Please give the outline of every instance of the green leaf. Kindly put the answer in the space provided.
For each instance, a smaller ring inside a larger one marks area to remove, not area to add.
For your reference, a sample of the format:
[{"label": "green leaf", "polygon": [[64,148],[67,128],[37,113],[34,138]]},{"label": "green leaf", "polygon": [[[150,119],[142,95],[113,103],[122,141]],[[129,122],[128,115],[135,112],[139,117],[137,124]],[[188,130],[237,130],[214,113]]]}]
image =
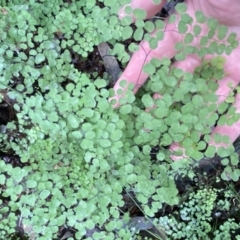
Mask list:
[{"label": "green leaf", "polygon": [[192,33],[187,33],[184,38],[184,43],[187,44],[191,44],[193,41],[194,37]]},{"label": "green leaf", "polygon": [[189,46],[184,46],[184,50],[183,48],[184,53],[188,55],[189,54],[194,53],[194,51],[195,51],[193,46],[191,46],[187,45]]},{"label": "green leaf", "polygon": [[27,195],[26,202],[27,204],[33,207],[36,203],[36,194],[29,194],[31,195]]},{"label": "green leaf", "polygon": [[128,26],[124,26],[123,30],[122,31],[122,36],[124,40],[131,38],[131,37],[133,33],[133,31],[132,27]]},{"label": "green leaf", "polygon": [[69,83],[66,87],[66,89],[68,92],[72,92],[70,91],[74,90],[75,86],[73,83]]},{"label": "green leaf", "polygon": [[169,23],[170,24],[175,22],[177,18],[178,19],[179,18],[175,15],[177,14],[171,14],[168,21]]},{"label": "green leaf", "polygon": [[125,166],[124,164],[124,169],[127,174],[132,173],[134,169],[134,166],[131,164],[126,164]]},{"label": "green leaf", "polygon": [[215,30],[218,26],[218,21],[214,18],[208,18],[207,23],[208,27],[211,29]]},{"label": "green leaf", "polygon": [[169,76],[165,78],[164,81],[166,85],[173,88],[174,87],[175,87],[178,82],[176,78],[173,76]]},{"label": "green leaf", "polygon": [[133,174],[128,174],[127,177],[126,181],[127,179],[127,183],[132,184],[134,184],[137,180],[137,176],[136,175],[132,173]]},{"label": "green leaf", "polygon": [[91,139],[90,140],[95,138],[96,135],[94,131],[88,131],[85,135],[86,140],[87,139]]},{"label": "green leaf", "polygon": [[204,141],[200,141],[197,146],[197,149],[200,150],[204,150],[206,147],[206,143]]},{"label": "green leaf", "polygon": [[133,10],[133,14],[136,19],[145,19],[147,16],[147,14],[145,10],[138,8],[137,8]]},{"label": "green leaf", "polygon": [[227,123],[227,119],[226,115],[222,115],[219,119],[218,121],[218,125],[221,126],[225,125]]},{"label": "green leaf", "polygon": [[159,39],[152,37],[149,41],[149,45],[151,49],[156,49],[158,47],[158,43]]},{"label": "green leaf", "polygon": [[130,104],[126,104],[126,105],[121,106],[119,110],[121,114],[124,114],[125,115],[130,113],[132,109],[132,106]]},{"label": "green leaf", "polygon": [[229,144],[230,143],[230,139],[229,136],[225,135],[223,135],[222,138],[222,142],[225,144]]},{"label": "green leaf", "polygon": [[154,31],[153,30],[155,29],[155,26],[153,22],[149,21],[147,21],[146,23],[145,21],[144,27],[146,31],[150,33]]},{"label": "green leaf", "polygon": [[151,96],[147,94],[145,94],[144,96],[143,94],[142,101],[145,107],[152,107],[154,104],[154,102]]},{"label": "green leaf", "polygon": [[229,159],[225,158],[221,160],[221,164],[225,166],[229,165]]},{"label": "green leaf", "polygon": [[234,169],[231,175],[232,180],[236,182],[239,180],[240,174],[240,169]]},{"label": "green leaf", "polygon": [[137,19],[135,23],[136,27],[139,28],[143,28],[145,23],[144,22],[142,19]]},{"label": "green leaf", "polygon": [[218,32],[218,38],[219,40],[223,40],[226,36],[228,31],[228,28],[226,26],[222,25],[220,27],[219,25]]},{"label": "green leaf", "polygon": [[203,98],[199,95],[194,95],[193,99],[192,100],[193,103],[196,108],[197,106],[197,108],[202,106],[203,104]]},{"label": "green leaf", "polygon": [[50,191],[46,189],[44,190],[40,193],[40,197],[43,201],[44,200],[50,195]]},{"label": "green leaf", "polygon": [[99,141],[100,146],[104,148],[110,147],[111,146],[111,142],[107,139],[103,139]]},{"label": "green leaf", "polygon": [[26,183],[28,188],[36,188],[37,184],[38,183],[34,180],[27,180],[27,182]]},{"label": "green leaf", "polygon": [[160,144],[163,146],[167,146],[171,145],[172,141],[173,143],[172,138],[169,134],[165,133],[164,133]]},{"label": "green leaf", "polygon": [[121,140],[121,138],[123,134],[121,130],[117,129],[115,130],[112,132],[111,132],[110,136],[111,140],[116,141],[118,141],[120,138]]},{"label": "green leaf", "polygon": [[159,92],[163,87],[163,86],[162,82],[158,82],[156,83],[152,83],[151,86],[151,91],[155,92]]},{"label": "green leaf", "polygon": [[142,28],[137,28],[134,33],[133,37],[135,41],[139,41],[142,40],[144,32]]},{"label": "green leaf", "polygon": [[213,138],[216,144],[217,143],[221,143],[222,141],[222,135],[218,133],[215,133],[213,136]]},{"label": "green leaf", "polygon": [[[192,131],[191,133],[191,137],[194,142],[198,142],[200,139],[200,135],[198,131]],[[200,150],[200,149],[199,148],[199,150]]]},{"label": "green leaf", "polygon": [[31,49],[29,52],[29,54],[35,56],[33,55],[37,55],[37,51],[35,49]]},{"label": "green leaf", "polygon": [[154,110],[153,112],[156,117],[161,119],[162,118],[166,117],[168,113],[169,110],[168,109],[165,105],[164,107],[159,107],[155,109]]},{"label": "green leaf", "polygon": [[79,126],[79,121],[75,115],[71,114],[69,114],[67,118],[69,125],[73,128],[78,128]]},{"label": "green leaf", "polygon": [[155,21],[155,27],[156,29],[160,29],[163,30],[165,26],[165,25],[164,21],[158,19],[158,20]]},{"label": "green leaf", "polygon": [[135,43],[131,43],[128,47],[128,48],[130,52],[134,52],[138,50],[139,50],[139,46]]},{"label": "green leaf", "polygon": [[130,6],[126,6],[124,9],[124,12],[127,14],[131,14],[132,12],[132,8]]},{"label": "green leaf", "polygon": [[183,13],[182,15],[181,13],[180,19],[187,24],[192,24],[193,20],[191,16],[189,14],[185,13]]},{"label": "green leaf", "polygon": [[194,25],[193,31],[195,36],[199,36],[201,33],[202,28],[201,30],[201,26],[197,25]]},{"label": "green leaf", "polygon": [[144,195],[140,193],[140,194],[137,195],[137,198],[140,203],[141,201],[141,204],[145,204],[143,205],[147,204],[148,200],[148,198],[144,196]]},{"label": "green leaf", "polygon": [[88,122],[87,122],[83,124],[82,125],[82,130],[85,132],[91,131],[93,128],[92,124]]},{"label": "green leaf", "polygon": [[176,60],[181,61],[185,60],[186,58],[186,54],[182,52],[178,53],[175,55]]},{"label": "green leaf", "polygon": [[78,53],[79,50],[80,52],[80,45],[74,45],[72,48],[74,52]]},{"label": "green leaf", "polygon": [[102,88],[107,86],[107,84],[106,80],[102,79],[98,79],[94,81],[94,85],[98,88]]},{"label": "green leaf", "polygon": [[82,137],[82,135],[80,131],[74,131],[71,133],[73,137],[77,139],[81,139]]},{"label": "green leaf", "polygon": [[23,186],[21,185],[17,185],[16,187],[15,185],[14,192],[14,193],[18,195],[22,193],[23,191]]},{"label": "green leaf", "polygon": [[185,138],[182,143],[182,145],[184,148],[188,148],[192,147],[193,143],[192,139],[190,138]]},{"label": "green leaf", "polygon": [[206,20],[206,18],[204,14],[200,11],[196,11],[195,13],[195,17],[198,23],[204,23]]},{"label": "green leaf", "polygon": [[208,147],[205,153],[205,156],[209,158],[213,158],[215,156],[216,152],[216,150],[217,150],[215,146],[208,146]]},{"label": "green leaf", "polygon": [[180,51],[184,48],[184,44],[181,42],[179,42],[174,45],[175,50]]},{"label": "green leaf", "polygon": [[237,153],[233,153],[233,155],[232,153],[230,157],[231,163],[233,166],[237,166],[239,163],[239,157]]},{"label": "green leaf", "polygon": [[85,115],[83,116],[90,118],[94,116],[94,111],[90,108],[85,108],[81,110],[83,111],[81,112]]},{"label": "green leaf", "polygon": [[163,1],[161,0],[152,0],[155,5],[156,3],[156,5],[161,3]]},{"label": "green leaf", "polygon": [[144,65],[143,70],[144,72],[150,75],[154,73],[155,73],[156,69],[154,65],[150,63],[148,63]]},{"label": "green leaf", "polygon": [[87,139],[83,139],[80,144],[81,148],[84,149],[90,149],[92,147],[93,143],[92,141]]},{"label": "green leaf", "polygon": [[230,155],[232,153],[230,151],[232,150],[224,147],[222,147],[220,146],[217,151],[217,153],[220,157],[224,158]]},{"label": "green leaf", "polygon": [[58,115],[56,112],[52,112],[48,114],[47,117],[49,121],[54,122],[58,122],[58,118],[59,120]]},{"label": "green leaf", "polygon": [[170,71],[169,70],[169,68],[166,68],[169,67],[171,64],[171,60],[169,58],[165,57],[163,59],[162,57],[161,64],[164,66],[166,66],[165,68],[163,67],[160,69],[166,69],[166,72]]},{"label": "green leaf", "polygon": [[165,159],[165,157],[164,153],[160,152],[157,154],[157,159],[160,160],[160,161]]},{"label": "green leaf", "polygon": [[221,174],[221,178],[226,181],[228,181],[232,178],[230,177],[232,173],[232,170],[228,165]]},{"label": "green leaf", "polygon": [[53,41],[46,40],[48,41],[45,41],[42,43],[44,48],[47,49],[51,49],[55,47],[55,46]]},{"label": "green leaf", "polygon": [[85,222],[85,226],[86,228],[92,230],[90,229],[94,229],[95,225],[96,224],[92,221],[94,220],[89,219]]},{"label": "green leaf", "polygon": [[103,129],[105,128],[107,124],[105,123],[107,122],[102,119],[101,118],[98,122],[97,120],[97,124],[96,124],[98,128]]},{"label": "green leaf", "polygon": [[178,29],[179,33],[184,34],[187,32],[188,28],[186,24],[186,23],[181,20],[180,20],[178,24]]},{"label": "green leaf", "polygon": [[6,54],[8,58],[12,58],[13,56],[13,51],[9,50],[8,51],[7,49]]},{"label": "green leaf", "polygon": [[6,178],[4,174],[0,174],[0,184],[3,185],[5,184]]},{"label": "green leaf", "polygon": [[227,39],[227,42],[230,44],[234,43],[236,39],[237,35],[236,33],[230,33]]},{"label": "green leaf", "polygon": [[202,159],[203,159],[204,155],[203,153],[196,150],[191,154],[191,156],[190,157],[198,161]]},{"label": "green leaf", "polygon": [[184,74],[183,70],[179,68],[174,68],[173,71],[174,76],[178,78],[181,78]]},{"label": "green leaf", "polygon": [[121,21],[122,25],[125,26],[130,25],[132,22],[132,18],[129,16],[125,16]]},{"label": "green leaf", "polygon": [[38,53],[35,57],[35,62],[36,64],[40,64],[41,62],[45,61],[45,57],[42,53]]},{"label": "green leaf", "polygon": [[201,36],[200,45],[201,47],[206,46],[209,41],[209,38],[207,36],[203,36],[202,38]]},{"label": "green leaf", "polygon": [[215,34],[215,30],[214,29],[210,29],[208,32],[207,36],[210,40],[211,39],[213,38]]},{"label": "green leaf", "polygon": [[160,41],[163,40],[164,36],[164,31],[162,30],[158,30],[156,33],[156,38],[155,39],[156,41]]},{"label": "green leaf", "polygon": [[176,11],[180,14],[181,14],[187,11],[187,5],[184,3],[178,3],[175,8]]}]

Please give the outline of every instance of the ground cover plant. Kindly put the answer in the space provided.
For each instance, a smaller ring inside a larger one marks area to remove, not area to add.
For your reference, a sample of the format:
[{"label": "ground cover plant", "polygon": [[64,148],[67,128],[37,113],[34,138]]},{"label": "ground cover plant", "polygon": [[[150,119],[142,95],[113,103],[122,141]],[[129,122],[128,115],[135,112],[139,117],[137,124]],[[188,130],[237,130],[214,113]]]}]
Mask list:
[{"label": "ground cover plant", "polygon": [[[208,39],[203,37],[199,48],[191,48],[192,36],[185,33],[186,24],[195,28],[195,34],[199,36],[199,28],[192,25],[191,19],[186,13],[186,5],[180,3],[176,8],[183,22],[177,27],[185,40],[175,45],[179,53],[175,58],[180,60],[193,50],[202,56],[213,51],[219,54],[210,60],[205,60],[191,73],[171,67],[172,58],[154,59],[143,67],[144,71],[150,75],[150,80],[135,96],[132,91],[135,86],[121,80],[117,94],[125,93],[121,99],[119,108],[113,108],[110,100],[114,96],[112,76],[105,72],[104,66],[96,48],[100,43],[107,42],[112,49],[103,57],[110,55],[115,57],[123,69],[137,48],[137,44],[143,37],[148,40],[153,48],[164,35],[165,27],[162,15],[152,20],[144,20],[146,14],[142,8],[132,11],[137,20],[133,26],[131,17],[118,18],[119,9],[130,1],[124,0],[90,0],[58,0],[50,1],[30,0],[0,1],[0,81],[1,101],[0,140],[1,144],[0,177],[0,238],[51,239],[135,239],[145,232],[155,228],[157,233],[152,233],[152,238],[177,239],[189,237],[199,237],[221,239],[233,236],[239,239],[239,197],[239,151],[231,144],[226,148],[217,148],[206,146],[210,138],[211,128],[216,122],[231,125],[239,120],[239,115],[231,104],[237,91],[232,91],[226,100],[218,106],[215,92],[218,80],[225,76],[223,52],[229,53],[239,45],[235,34],[229,34],[227,44],[216,42],[226,36],[227,30],[214,21],[210,21],[212,27]],[[187,151],[188,158],[173,162],[168,147],[174,142],[179,142]],[[202,160],[219,156],[216,166],[211,161],[214,171],[206,176],[198,170]],[[216,135],[214,141],[229,143],[227,136]],[[150,227],[134,220],[135,215],[150,222]],[[165,97],[156,101],[150,96],[157,91]],[[159,31],[156,39],[149,35],[156,26]],[[197,228],[190,233],[187,224]],[[210,176],[205,190],[202,183]],[[208,21],[201,14],[198,21]],[[218,32],[218,40],[213,38],[214,32]],[[217,218],[213,214],[221,212],[221,216]],[[131,9],[127,7],[126,12],[131,13]],[[189,181],[183,188],[184,181]],[[151,109],[155,103],[157,108]],[[211,40],[210,46],[205,45]],[[181,84],[177,87],[180,78]]]}]

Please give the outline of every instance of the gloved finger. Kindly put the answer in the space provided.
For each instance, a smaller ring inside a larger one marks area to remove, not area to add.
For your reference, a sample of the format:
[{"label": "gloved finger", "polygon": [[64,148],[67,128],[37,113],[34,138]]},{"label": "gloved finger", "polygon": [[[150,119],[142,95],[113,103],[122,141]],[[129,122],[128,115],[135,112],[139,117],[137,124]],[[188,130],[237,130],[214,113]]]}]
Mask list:
[{"label": "gloved finger", "polygon": [[[195,68],[200,66],[202,62],[202,59],[195,54],[191,54],[187,56],[185,60],[181,61],[175,61],[172,66],[174,68],[178,68],[184,71],[185,72],[193,73],[195,69]],[[174,142],[170,145],[169,149],[172,153],[170,156],[172,160],[176,161],[184,159],[187,159],[188,157],[186,154],[186,149],[185,149],[178,143]],[[181,82],[177,83],[180,84],[180,83]]]},{"label": "gloved finger", "polygon": [[[216,92],[216,94],[218,97],[218,101],[217,103],[218,105],[226,100],[226,99],[234,90],[238,85],[240,82],[240,70],[239,66],[240,52],[240,46],[237,47],[237,48],[233,50],[232,54],[228,56],[226,55],[222,55],[224,56],[226,60],[224,66],[224,71],[226,75],[221,81],[218,81],[219,86]],[[217,125],[213,130],[211,135],[211,139],[209,145],[213,145],[217,148],[221,146],[225,146],[226,147],[233,143],[237,138],[240,134],[240,124],[239,119],[238,121],[234,123],[230,126],[226,124],[222,125]],[[224,135],[229,137],[229,144],[219,143],[221,144],[214,142],[214,136],[217,134]],[[238,93],[235,98],[235,101],[233,105],[236,114],[240,113],[240,96]],[[226,116],[228,119],[232,117],[227,112]]]},{"label": "gloved finger", "polygon": [[[124,90],[126,90],[119,85],[122,80],[126,80],[127,84],[133,83],[135,87],[133,91],[135,94],[141,86],[142,86],[149,76],[147,73],[143,72],[144,65],[148,63],[154,58],[161,60],[165,57],[170,59],[174,57],[178,51],[175,48],[175,44],[183,40],[183,35],[178,32],[177,28],[180,18],[178,14],[176,14],[176,21],[173,23],[168,23],[168,18],[165,22],[164,35],[162,40],[159,40],[155,49],[151,49],[149,42],[144,40],[139,44],[139,48],[133,55],[125,70],[116,83],[114,87],[115,97],[111,98],[116,100],[115,106],[119,106],[118,102],[120,98],[124,96]],[[194,22],[194,12],[195,14],[194,6],[189,5],[187,9],[186,13],[191,16]],[[192,46],[200,44],[197,38],[192,41]],[[123,89],[122,94],[117,94],[117,89]],[[206,24],[201,27],[205,33],[207,27],[205,26]],[[155,38],[157,30],[150,34]],[[190,32],[193,30],[189,27],[188,31]]]},{"label": "gloved finger", "polygon": [[[238,121],[229,126],[227,124],[216,126],[213,130],[211,134],[211,139],[209,143],[207,143],[211,146],[215,146],[217,148],[216,149],[220,147],[226,147],[233,143],[237,138],[240,134],[240,120],[238,120]],[[233,89],[236,85],[236,81],[235,83],[231,81],[230,81],[229,77],[226,77],[219,81],[219,87],[216,93],[219,96],[217,104],[219,105],[220,103],[224,101],[229,94],[230,91],[232,91],[228,86],[229,82],[232,82],[233,86]],[[186,151],[179,143],[172,143],[170,147],[170,151],[172,152],[171,158],[174,160],[179,160],[187,158]],[[215,134],[216,134],[229,137],[229,143],[217,142],[214,139]],[[235,102],[232,106],[236,109],[235,113],[240,113],[240,94],[236,94],[238,95],[235,98]],[[233,117],[231,116],[227,116],[228,118]],[[209,118],[211,115],[210,113]],[[201,135],[200,131],[199,134]]]},{"label": "gloved finger", "polygon": [[119,83],[123,80],[126,80],[128,85],[131,83],[135,85],[133,90],[134,94],[138,91],[141,86],[142,86],[149,76],[148,74],[142,71],[143,68],[146,63],[150,62],[151,59],[157,56],[161,59],[161,58],[166,57],[171,58],[175,55],[176,51],[173,46],[181,39],[179,39],[180,35],[178,33],[169,31],[165,33],[164,39],[159,43],[157,49],[152,50],[149,46],[148,42],[144,41],[139,45],[139,50],[134,53],[130,61],[122,74],[114,86],[115,97],[112,99],[116,99],[118,103],[120,98],[124,96],[124,93],[119,95],[117,92],[118,89],[122,89]]},{"label": "gloved finger", "polygon": [[[180,144],[174,142],[170,145],[169,150],[173,153],[170,156],[172,160],[177,161],[177,160],[181,160],[188,157],[186,156],[185,152],[185,149],[179,145]],[[160,99],[163,97],[160,94],[156,93],[153,95],[153,99]],[[146,112],[148,112],[156,108],[156,107],[155,103],[152,107],[148,108],[145,109]],[[150,130],[146,129],[144,130],[148,131]],[[153,115],[154,117],[154,112],[152,113]]]},{"label": "gloved finger", "polygon": [[[222,80],[218,81],[218,89],[216,90],[216,94],[218,97],[218,101],[216,102],[217,106],[226,100],[229,95],[236,87],[240,81],[239,77],[240,71],[236,64],[236,57],[239,58],[239,48],[233,51],[232,55],[228,56],[225,56],[226,60],[224,67],[224,71],[226,75]],[[223,146],[227,147],[230,144],[233,143],[240,134],[240,125],[239,121],[238,121],[231,126],[229,126],[226,124],[222,126],[218,126],[214,128],[211,137],[209,144],[215,146],[217,149],[219,146]],[[185,155],[186,150],[181,147],[178,143],[174,143],[170,146],[170,150],[173,152],[178,150],[182,151],[182,157],[180,153],[180,155],[172,154],[172,160],[179,160],[186,157],[186,153]],[[214,135],[216,134],[225,135],[229,137],[229,144],[222,144],[224,143],[219,144],[214,141]],[[240,109],[240,98],[238,94],[235,101],[233,105],[236,109],[236,113],[239,113]],[[180,62],[175,63],[182,68],[192,70],[188,66]],[[210,59],[210,57],[208,54],[207,58]],[[209,118],[211,115],[209,113]]]},{"label": "gloved finger", "polygon": [[[238,122],[239,123],[235,123],[231,126],[223,125],[225,126],[217,126],[217,127],[213,129],[213,131],[211,135],[211,140],[208,145],[212,145],[218,147],[218,144],[214,142],[214,134],[218,133],[221,134],[229,136],[230,140],[229,144],[230,143],[233,143],[239,135],[240,133],[240,123]],[[223,80],[217,81],[219,86],[216,92],[216,94],[218,97],[218,101],[216,102],[217,106],[224,101],[229,95],[229,93],[233,90],[229,87],[229,83],[231,83],[233,89],[236,87],[238,83],[237,81],[233,81],[232,78],[231,78],[227,76],[222,79]],[[180,160],[187,157],[186,150],[178,143],[173,143],[170,147],[170,151],[174,153],[170,157],[174,160]],[[235,102],[234,107],[237,107],[237,112],[240,111],[240,107],[239,100]],[[211,113],[212,114],[211,112],[207,118],[211,117]],[[187,149],[189,153],[190,151],[191,153],[191,149]],[[199,132],[199,135],[201,135],[201,132]],[[182,156],[181,154],[182,151]]]},{"label": "gloved finger", "polygon": [[[154,100],[159,99],[163,98],[162,97],[160,94],[156,93],[154,95],[153,93],[153,98]],[[152,110],[156,108],[156,107],[155,103],[154,105],[145,109],[146,112],[150,112]]]},{"label": "gloved finger", "polygon": [[[193,73],[195,68],[201,65],[201,63],[202,59],[200,58],[195,54],[190,54],[186,56],[185,60],[181,61],[176,61],[172,64],[171,68],[178,68],[184,71],[185,72]],[[158,93],[154,93],[153,95],[153,99],[160,99],[163,97]],[[146,112],[148,112],[156,107],[155,103],[154,105],[150,107],[145,109]],[[181,83],[179,80],[178,85]]]},{"label": "gloved finger", "polygon": [[[144,9],[146,12],[146,19],[153,17],[154,15],[160,11],[161,11],[162,7],[163,7],[167,0],[162,0],[161,3],[157,4],[154,3],[153,0],[132,0],[131,3],[128,4],[122,7],[119,12],[119,18],[121,19],[128,15],[125,11],[127,7],[131,6],[132,10],[137,9]],[[133,15],[134,14],[129,15],[132,17],[134,23],[135,19],[136,20]]]},{"label": "gloved finger", "polygon": [[[127,85],[131,83],[135,85],[133,92],[136,93],[139,89],[142,86],[149,76],[147,73],[143,72],[143,68],[145,64],[150,62],[154,58],[161,59],[165,57],[170,58],[174,57],[176,53],[174,46],[176,43],[180,41],[182,37],[181,34],[172,30],[175,28],[175,24],[166,24],[163,40],[159,41],[156,49],[151,49],[148,42],[144,40],[139,44],[139,48],[132,56],[130,61],[122,74],[114,86],[115,97],[113,98],[118,102],[121,97],[124,96],[124,91],[120,96],[117,92],[118,89],[122,89],[119,83],[123,80],[127,80]],[[157,32],[155,31],[152,35],[153,35]]]},{"label": "gloved finger", "polygon": [[[240,81],[240,79],[236,79],[236,68],[232,68],[231,69],[232,65],[228,63],[232,61],[229,60],[235,60],[234,56],[229,57],[225,57],[227,58],[226,64],[224,66],[224,70],[227,75],[221,80],[217,82],[219,86],[216,92],[216,94],[218,97],[217,105],[224,101],[229,95],[231,91],[233,91]],[[230,143],[233,143],[240,134],[240,123],[239,121],[230,126],[225,125],[223,126],[217,126],[213,131],[211,140],[210,145],[213,145],[217,147],[217,144],[213,141],[213,137],[215,133],[229,136]],[[181,69],[187,72],[193,73],[195,68],[201,65],[202,61],[200,58],[195,55],[190,55],[183,61],[176,61],[173,66]],[[173,142],[170,146],[170,151],[172,152],[171,157],[174,160],[179,160],[188,158],[186,154],[186,150],[178,143]],[[236,107],[236,113],[240,113],[240,98],[239,93],[233,106]],[[163,98],[160,94],[155,93],[152,97],[155,99]],[[157,106],[155,105],[145,110],[148,112],[153,109]],[[209,58],[214,56],[207,56],[208,60]],[[188,149],[188,152],[191,152],[191,149]],[[201,135],[200,131],[198,135]],[[154,110],[152,114],[154,115]],[[236,51],[232,53],[236,53]],[[210,117],[211,113],[209,116]],[[224,145],[219,145],[222,146]]]}]

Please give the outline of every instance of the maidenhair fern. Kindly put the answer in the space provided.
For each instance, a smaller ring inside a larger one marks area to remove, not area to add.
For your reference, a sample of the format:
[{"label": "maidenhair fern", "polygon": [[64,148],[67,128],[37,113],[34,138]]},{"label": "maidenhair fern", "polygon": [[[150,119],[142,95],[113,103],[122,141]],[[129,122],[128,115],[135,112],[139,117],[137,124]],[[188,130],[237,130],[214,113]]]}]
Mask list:
[{"label": "maidenhair fern", "polygon": [[[193,173],[188,169],[191,163],[205,156],[212,157],[217,150],[210,147],[205,151],[211,129],[217,119],[228,107],[229,102],[216,107],[216,84],[210,82],[209,78],[220,79],[224,74],[223,69],[224,57],[218,57],[204,63],[191,74],[170,67],[171,60],[166,58],[161,60],[154,59],[143,67],[144,72],[150,74],[150,80],[142,91],[136,97],[132,92],[134,86],[126,86],[126,80],[121,83],[120,95],[126,89],[125,96],[121,101],[122,107],[114,110],[108,100],[112,95],[107,78],[98,76],[94,79],[90,73],[78,70],[74,64],[73,57],[82,63],[100,42],[108,42],[113,46],[112,51],[121,62],[127,62],[131,52],[137,51],[137,44],[132,42],[127,49],[125,40],[138,41],[144,39],[148,41],[152,49],[156,48],[156,43],[164,37],[164,22],[159,19],[155,22],[142,20],[147,13],[140,9],[132,11],[136,19],[136,29],[131,26],[132,19],[128,16],[120,20],[117,15],[121,5],[130,3],[126,0],[78,1],[62,1],[12,0],[14,1],[1,1],[0,14],[0,91],[7,91],[7,95],[11,100],[15,116],[0,133],[1,151],[12,152],[20,158],[20,166],[13,166],[4,159],[0,160],[0,235],[6,237],[15,231],[16,226],[22,227],[27,234],[41,240],[58,238],[59,228],[72,229],[75,239],[134,239],[135,233],[127,225],[123,227],[122,214],[124,207],[123,190],[132,191],[147,217],[153,217],[165,203],[171,206],[179,204],[179,194],[173,174],[177,171],[183,175],[189,174],[193,178]],[[188,229],[185,222],[177,224],[177,219],[163,218],[159,220],[173,236],[204,236],[210,229],[208,219],[216,197],[214,190],[208,191],[201,190],[192,199],[193,205],[200,202],[200,207],[183,204],[181,216],[189,221],[192,226],[192,235],[175,229]],[[193,38],[200,36],[201,28],[197,25],[192,25],[192,18],[185,13],[186,8],[183,3],[176,8],[181,18],[180,25],[175,27],[183,36],[183,41],[174,47],[179,51],[175,59],[184,59],[187,54],[195,52],[201,56],[211,52],[228,53],[237,45],[234,33],[229,36],[228,46],[217,46],[209,31],[207,38],[201,36],[199,49],[190,48]],[[238,161],[231,148],[217,152],[225,158],[226,171],[236,182],[240,175],[236,168]],[[172,163],[169,151],[165,149],[174,141],[181,143],[190,158],[177,163]],[[220,41],[225,35],[226,29],[218,26],[212,19],[209,24],[213,31],[217,29]],[[156,91],[164,95],[162,99],[154,100],[151,94]],[[221,122],[231,122],[239,117],[230,110],[233,120],[221,118]],[[186,33],[186,29],[189,25],[193,27],[195,36]],[[199,23],[206,20],[199,11],[196,16]],[[228,142],[228,139],[216,136],[216,141]],[[156,26],[158,32],[154,38],[150,34]],[[145,107],[149,108],[156,103],[156,108],[146,112]],[[130,15],[132,9],[126,8],[126,12]],[[205,216],[205,220],[199,215],[198,210]],[[200,140],[199,132],[205,136]],[[226,222],[224,229],[230,229]],[[174,23],[174,15],[170,21]],[[202,199],[209,201],[207,205]],[[198,230],[193,230],[198,225]]]}]

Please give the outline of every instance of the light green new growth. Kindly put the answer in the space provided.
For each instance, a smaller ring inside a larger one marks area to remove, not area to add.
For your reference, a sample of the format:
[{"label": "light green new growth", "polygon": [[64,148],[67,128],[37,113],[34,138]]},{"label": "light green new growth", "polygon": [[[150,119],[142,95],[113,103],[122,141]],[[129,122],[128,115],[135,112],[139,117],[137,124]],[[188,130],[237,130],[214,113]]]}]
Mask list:
[{"label": "light green new growth", "polygon": [[[234,195],[228,190],[205,189],[207,188],[190,193],[190,194],[187,200],[184,201],[180,206],[179,212],[175,211],[172,216],[168,216],[160,217],[156,223],[159,229],[163,231],[167,235],[167,239],[212,239],[216,240],[223,239],[230,239],[232,234],[235,230],[239,229],[239,224],[234,221],[234,219],[230,219],[220,225],[217,229],[211,224],[215,208],[218,210],[223,210],[225,206],[223,204],[222,200],[217,200],[217,195],[222,191],[228,192],[228,197],[234,197]],[[228,200],[224,200],[226,204],[229,204]],[[210,237],[213,233],[214,238]],[[216,216],[219,213],[215,212]],[[237,235],[238,240],[239,235]]]},{"label": "light green new growth", "polygon": [[[225,75],[223,68],[224,58],[219,56],[209,61],[203,61],[202,65],[192,74],[186,73],[179,69],[171,69],[171,59],[154,59],[143,67],[143,71],[150,74],[150,80],[136,97],[132,92],[134,86],[129,85],[120,109],[113,109],[108,100],[112,93],[107,76],[99,77],[97,73],[90,74],[83,70],[78,70],[74,63],[83,64],[99,43],[108,42],[112,47],[112,52],[124,64],[130,59],[130,54],[138,49],[137,43],[130,43],[127,50],[125,40],[147,40],[153,50],[164,35],[164,21],[158,20],[154,22],[142,20],[146,14],[142,9],[134,10],[133,14],[137,18],[136,28],[132,28],[130,16],[119,20],[117,14],[122,5],[129,3],[129,0],[81,0],[63,1],[14,0],[1,2],[0,13],[0,90],[9,97],[15,118],[0,127],[1,152],[13,152],[20,160],[20,166],[15,166],[2,159],[0,163],[0,235],[6,238],[15,231],[16,226],[25,227],[29,236],[34,235],[38,240],[55,239],[62,227],[73,229],[75,239],[134,239],[136,233],[129,228],[122,214],[125,204],[123,197],[124,189],[132,193],[147,216],[152,218],[165,205],[173,206],[179,204],[179,193],[174,180],[176,174],[193,178],[194,174],[190,165],[205,157],[211,157],[216,153],[225,158],[223,163],[226,167],[222,179],[238,181],[240,174],[238,167],[239,160],[231,147],[217,151],[212,147],[206,148],[210,136],[211,128],[216,122],[232,124],[239,116],[229,107],[230,99],[217,107],[215,91],[217,86],[211,79],[219,80]],[[174,218],[162,217],[159,221],[168,233],[174,236],[203,236],[211,230],[208,222],[216,197],[216,191],[211,190],[201,190],[188,202],[181,204],[181,223]],[[211,52],[229,53],[238,44],[233,33],[228,38],[228,46],[218,45],[212,38],[212,31],[217,31],[220,41],[225,35],[226,29],[209,20],[209,24],[212,29],[206,38],[201,37],[199,50],[191,47],[194,36],[200,37],[201,28],[197,25],[193,27],[195,35],[186,34],[186,27],[192,24],[190,17],[185,14],[185,4],[180,4],[177,8],[181,18],[178,30],[183,36],[183,41],[174,47],[179,51],[175,59],[184,59],[187,54],[195,52],[201,56]],[[168,148],[173,142],[178,142],[187,149],[186,154],[191,158],[176,162],[172,162]],[[231,226],[226,221],[218,231],[222,237]],[[162,99],[154,100],[151,94],[156,91],[163,95]],[[199,24],[207,19],[198,11],[196,15]],[[216,136],[215,140],[219,142],[229,142],[226,137]],[[156,108],[148,112],[144,111],[146,107],[151,107],[155,102]],[[226,119],[222,115],[227,109],[231,118]],[[154,38],[150,34],[156,26],[158,32]],[[126,7],[126,11],[129,15],[132,10]],[[126,82],[122,82],[122,88],[126,88]],[[190,232],[187,226],[186,221],[191,225]],[[200,140],[199,132],[205,136]],[[181,233],[178,229],[186,229]]]}]

